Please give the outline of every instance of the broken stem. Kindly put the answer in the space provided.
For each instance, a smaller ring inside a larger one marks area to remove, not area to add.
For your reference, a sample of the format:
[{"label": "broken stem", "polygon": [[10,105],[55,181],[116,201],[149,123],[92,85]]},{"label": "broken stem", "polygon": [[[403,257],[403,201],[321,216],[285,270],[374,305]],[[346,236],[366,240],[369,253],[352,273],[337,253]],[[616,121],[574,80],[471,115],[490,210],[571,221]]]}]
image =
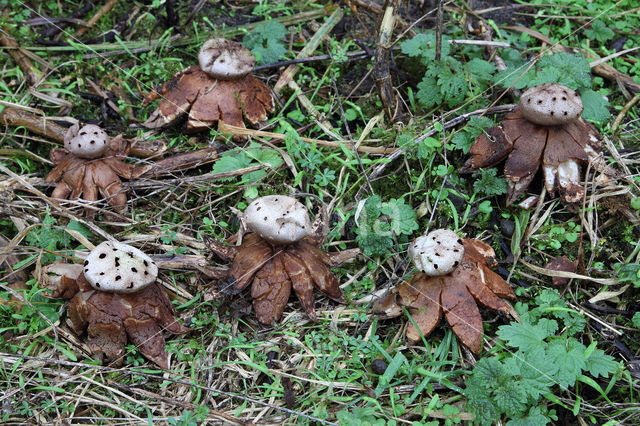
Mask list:
[{"label": "broken stem", "polygon": [[378,90],[379,96],[385,111],[390,120],[393,121],[397,114],[398,104],[393,87],[389,70],[389,65],[391,44],[391,39],[395,23],[395,10],[397,1],[391,1],[387,0],[383,16],[378,29],[378,38],[376,48],[373,74]]}]

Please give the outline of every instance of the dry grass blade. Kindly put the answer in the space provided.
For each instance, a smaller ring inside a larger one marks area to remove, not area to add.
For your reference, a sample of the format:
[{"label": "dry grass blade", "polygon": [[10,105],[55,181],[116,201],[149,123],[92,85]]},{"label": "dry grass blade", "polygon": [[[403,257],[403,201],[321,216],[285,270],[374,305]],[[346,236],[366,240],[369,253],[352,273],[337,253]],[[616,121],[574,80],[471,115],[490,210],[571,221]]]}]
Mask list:
[{"label": "dry grass blade", "polygon": [[[247,129],[220,123],[218,130],[223,133],[272,138],[277,140],[272,142],[272,143],[286,139],[286,134],[269,132],[258,130]],[[374,154],[382,154],[398,152],[397,148],[376,147],[361,145],[356,148],[360,152]],[[337,148],[341,148],[341,143],[337,142],[301,137],[301,140],[307,143],[316,143],[317,145]],[[344,140],[342,143],[348,147],[350,144]]]}]

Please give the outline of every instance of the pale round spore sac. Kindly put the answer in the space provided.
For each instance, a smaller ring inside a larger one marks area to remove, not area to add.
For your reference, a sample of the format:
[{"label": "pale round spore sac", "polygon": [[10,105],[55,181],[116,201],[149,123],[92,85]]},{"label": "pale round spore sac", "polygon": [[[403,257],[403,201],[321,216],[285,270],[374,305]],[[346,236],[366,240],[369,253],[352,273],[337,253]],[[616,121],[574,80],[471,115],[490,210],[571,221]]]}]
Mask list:
[{"label": "pale round spore sac", "polygon": [[519,106],[523,116],[528,120],[536,124],[547,126],[554,126],[561,125],[576,120],[581,116],[583,109],[583,105],[580,96],[573,90],[565,86],[553,83],[545,84],[534,86],[523,93],[520,99]]},{"label": "pale round spore sac", "polygon": [[109,137],[103,129],[96,125],[89,124],[82,127],[78,130],[77,134],[73,135],[67,134],[67,137],[65,137],[64,146],[70,153],[82,158],[92,159],[97,158],[103,155],[108,147]]},{"label": "pale round spore sac", "polygon": [[412,242],[409,247],[409,254],[418,269],[427,275],[432,276],[438,276],[445,275],[451,272],[458,266],[462,259],[464,254],[464,250],[462,239],[453,231],[446,229],[440,229],[433,231],[426,235],[419,237]]},{"label": "pale round spore sac", "polygon": [[258,198],[251,203],[244,212],[244,221],[248,229],[258,234],[260,237],[273,244],[280,245],[284,245],[294,243],[311,234],[312,232],[312,224],[307,210],[305,206],[294,198],[288,196],[278,195],[270,195]]},{"label": "pale round spore sac", "polygon": [[200,49],[198,57],[200,68],[210,77],[222,80],[235,80],[244,77],[252,71],[255,65],[255,58],[251,51],[239,43],[221,38],[207,40]]},{"label": "pale round spore sac", "polygon": [[111,241],[105,241],[97,246],[90,252],[85,261],[83,267],[84,276],[94,289],[106,292],[121,293],[134,293],[141,290],[156,281],[158,273],[158,267],[151,258],[140,250],[127,244]]}]

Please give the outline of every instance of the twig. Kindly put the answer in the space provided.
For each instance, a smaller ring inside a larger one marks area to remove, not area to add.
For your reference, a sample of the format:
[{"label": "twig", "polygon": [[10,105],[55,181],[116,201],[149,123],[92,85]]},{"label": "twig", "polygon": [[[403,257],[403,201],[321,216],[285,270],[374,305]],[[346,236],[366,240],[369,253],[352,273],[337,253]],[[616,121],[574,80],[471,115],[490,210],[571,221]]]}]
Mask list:
[{"label": "twig", "polygon": [[[283,140],[286,138],[286,134],[247,129],[229,125],[219,121],[218,130],[223,133],[227,133],[237,135],[255,136],[272,138],[279,140]],[[396,148],[378,147],[364,146],[358,146],[357,151],[373,154],[381,154],[394,153],[400,149]],[[337,141],[339,142],[321,140],[303,137],[299,139],[308,143],[316,143],[317,145],[338,148],[340,148],[341,144],[350,145],[349,141]]]},{"label": "twig", "polygon": [[615,133],[624,118],[628,112],[634,105],[640,101],[640,93],[637,93],[630,101],[625,104],[623,108],[617,116],[612,126],[611,130]]},{"label": "twig", "polygon": [[[32,20],[39,19],[44,19],[49,26],[43,32],[41,36],[37,41],[39,43],[43,43],[45,39],[49,39],[55,36],[67,27],[69,23],[73,23],[83,25],[89,25],[84,21],[77,18],[85,15],[94,7],[93,3],[89,1],[80,8],[73,11],[68,18],[36,18]],[[37,25],[32,23],[31,25]]]},{"label": "twig", "polygon": [[80,37],[96,24],[96,23],[118,3],[118,0],[110,0],[104,4],[102,8],[98,10],[98,12],[87,21],[87,26],[81,28],[76,31],[75,34],[76,37]]},{"label": "twig", "polygon": [[331,123],[324,118],[323,114],[320,113],[307,96],[303,94],[302,90],[294,80],[289,80],[288,85],[294,92],[299,101],[302,106],[316,122],[321,129],[326,133],[335,138],[338,138],[333,131],[333,127]]},{"label": "twig", "polygon": [[[215,173],[210,173],[194,176],[190,176],[173,179],[165,179],[160,181],[161,185],[168,186],[173,186],[196,183],[228,178],[243,175],[270,167],[270,164],[264,163],[227,172]],[[150,188],[158,186],[158,182],[151,180],[147,181],[139,179],[128,183],[128,186],[132,188],[139,189]]]},{"label": "twig", "polygon": [[390,52],[392,44],[391,41],[393,31],[395,24],[395,10],[397,7],[397,1],[387,1],[385,2],[384,13],[378,27],[378,32],[373,70],[373,74],[374,80],[378,88],[378,93],[384,109],[388,118],[392,121],[396,118],[398,111],[399,104],[393,86],[389,69]]},{"label": "twig", "polygon": [[142,177],[156,177],[170,174],[179,170],[183,170],[197,167],[214,161],[218,158],[218,154],[216,148],[206,148],[198,150],[182,153],[157,161],[149,165]]},{"label": "twig", "polygon": [[13,127],[24,127],[30,131],[44,136],[61,144],[68,129],[56,123],[44,116],[38,116],[32,113],[22,109],[13,108],[7,107],[0,114],[0,123]]},{"label": "twig", "polygon": [[199,0],[198,2],[193,8],[189,16],[183,25],[183,27],[185,27],[193,20],[196,15],[202,8],[207,1],[208,0]]},{"label": "twig", "polygon": [[[298,54],[297,58],[304,58],[310,55],[319,45],[322,40],[338,23],[343,17],[344,13],[342,8],[337,8],[332,14]],[[300,68],[296,65],[290,65],[284,71],[276,83],[273,90],[278,94],[291,81]]]},{"label": "twig", "polygon": [[35,66],[22,49],[14,38],[8,33],[4,29],[0,29],[0,44],[6,47],[8,52],[25,75],[27,81],[30,86],[36,85],[39,81],[42,75],[42,74]]},{"label": "twig", "polygon": [[435,36],[436,40],[435,51],[435,60],[440,62],[441,58],[442,39],[443,21],[443,6],[444,0],[438,0],[436,16]]},{"label": "twig", "polygon": [[[328,60],[334,59],[331,55],[325,54],[323,55],[317,55],[308,57],[304,57],[267,64],[262,65],[254,67],[254,71],[259,71],[284,66]],[[369,56],[368,52],[362,50],[357,51],[348,52],[344,55],[350,58],[363,59],[367,58]],[[338,63],[344,63],[342,62],[335,62]]]}]

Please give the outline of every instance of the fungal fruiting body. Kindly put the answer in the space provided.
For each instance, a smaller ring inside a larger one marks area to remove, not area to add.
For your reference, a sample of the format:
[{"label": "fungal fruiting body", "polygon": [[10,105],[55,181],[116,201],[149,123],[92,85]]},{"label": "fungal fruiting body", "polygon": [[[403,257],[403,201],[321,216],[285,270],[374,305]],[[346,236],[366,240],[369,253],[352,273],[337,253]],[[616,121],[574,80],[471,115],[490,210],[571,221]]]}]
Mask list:
[{"label": "fungal fruiting body", "polygon": [[470,150],[470,157],[465,164],[462,171],[470,171],[494,166],[507,157],[504,172],[508,184],[507,205],[513,203],[528,187],[542,164],[545,189],[551,194],[558,190],[564,202],[570,205],[580,202],[584,195],[584,188],[580,181],[580,164],[590,162],[595,169],[603,173],[602,183],[608,181],[615,173],[607,165],[601,157],[602,146],[601,137],[594,127],[581,118],[583,107],[580,98],[576,92],[564,86],[556,84],[543,84],[529,89],[522,95],[519,103],[513,112],[507,115],[499,126],[488,129],[478,137]]},{"label": "fungal fruiting body", "polygon": [[[120,211],[126,207],[127,196],[120,178],[132,179],[145,173],[146,168],[138,168],[123,161],[130,149],[129,143],[124,140],[122,136],[111,138],[99,126],[75,124],[67,132],[64,139],[64,148],[55,148],[50,151],[50,159],[57,166],[44,178],[48,183],[57,183],[51,197],[61,199],[77,200],[81,198],[90,202],[98,201],[98,194],[102,195],[113,209]],[[96,213],[96,208],[85,207],[85,212],[88,217],[94,217]]]},{"label": "fungal fruiting body", "polygon": [[402,311],[401,307],[406,307],[412,318],[407,327],[406,334],[409,341],[416,342],[432,333],[439,322],[443,314],[460,342],[477,354],[482,350],[482,319],[476,301],[490,309],[510,314],[513,310],[502,298],[515,300],[515,294],[509,285],[489,267],[496,265],[494,251],[490,246],[477,239],[461,239],[451,230],[437,230],[421,238],[433,241],[448,239],[447,256],[451,257],[448,261],[455,265],[451,268],[441,268],[437,262],[446,256],[435,256],[436,251],[441,249],[442,242],[430,247],[432,252],[428,253],[422,239],[411,244],[419,246],[409,253],[418,269],[430,272],[418,272],[408,281],[401,284],[374,304],[374,311],[387,318],[398,316]]},{"label": "fungal fruiting body", "polygon": [[100,244],[90,252],[83,264],[69,264],[57,262],[43,267],[39,284],[52,291],[50,297],[68,299],[67,324],[79,337],[86,333],[89,350],[100,358],[104,357],[114,365],[122,365],[127,341],[137,346],[142,354],[166,371],[169,367],[162,330],[177,334],[185,333],[190,330],[177,321],[171,302],[164,291],[156,283],[158,268],[151,258],[134,247],[113,241],[108,241]]},{"label": "fungal fruiting body", "polygon": [[316,320],[313,289],[314,285],[332,299],[340,303],[345,302],[337,279],[330,268],[340,263],[318,247],[320,243],[312,226],[306,207],[292,197],[275,195],[257,198],[247,208],[241,219],[250,232],[245,235],[241,245],[233,250],[212,240],[206,241],[210,249],[222,257],[234,260],[227,274],[227,279],[238,292],[251,284],[251,296],[258,321],[264,324],[273,324],[280,319],[293,288],[304,309],[312,320]]},{"label": "fungal fruiting body", "polygon": [[[274,111],[274,101],[269,87],[250,73],[255,65],[255,59],[252,53],[239,43],[223,39],[213,39],[204,43],[199,54],[199,65],[192,66],[176,74],[173,78],[146,96],[145,103],[161,98],[158,104],[158,109],[152,113],[144,124],[147,128],[159,128],[173,123],[180,117],[188,113],[187,128],[193,131],[208,130],[217,122],[244,128],[244,118],[253,126],[261,126],[267,119],[268,114]],[[242,135],[235,135],[233,139],[240,140],[247,139]]]}]

